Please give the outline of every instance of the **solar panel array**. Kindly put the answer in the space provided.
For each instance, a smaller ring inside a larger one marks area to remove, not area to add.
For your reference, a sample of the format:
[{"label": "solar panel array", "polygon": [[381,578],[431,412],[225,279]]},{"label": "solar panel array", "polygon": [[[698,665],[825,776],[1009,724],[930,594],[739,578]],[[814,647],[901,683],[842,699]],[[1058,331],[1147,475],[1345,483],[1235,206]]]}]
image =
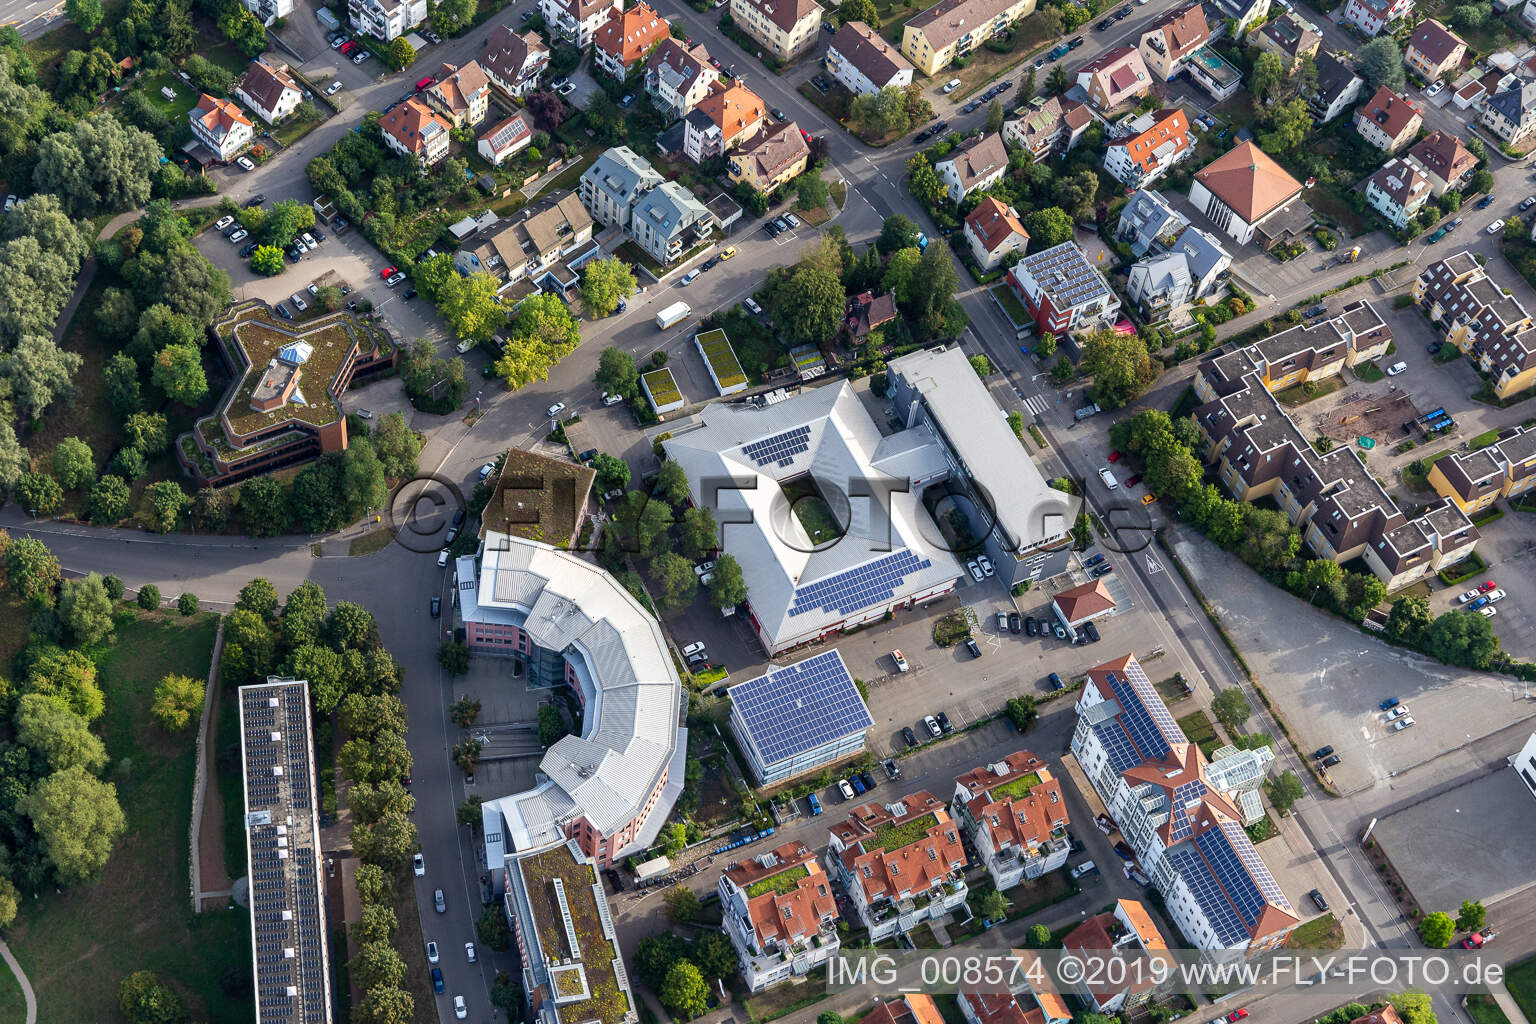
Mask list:
[{"label": "solar panel array", "polygon": [[331,1019],[324,913],[314,815],[315,787],[312,770],[308,685],[301,681],[273,681],[240,688],[240,703],[256,998],[258,1021],[293,1021],[302,1024],[327,1024]]},{"label": "solar panel array", "polygon": [[849,615],[890,600],[904,583],[907,576],[932,567],[931,559],[921,558],[905,548],[876,560],[796,589],[788,613],[791,618],[808,612],[819,611]]},{"label": "solar panel array", "polygon": [[751,736],[765,764],[773,764],[836,739],[869,728],[874,723],[839,653],[830,650],[789,666],[771,669],[763,676],[731,688],[728,692],[736,713]]},{"label": "solar panel array", "polygon": [[1251,937],[1220,885],[1212,869],[1202,859],[1200,853],[1191,845],[1186,843],[1170,848],[1166,855],[1191,892],[1221,943],[1226,946],[1234,946],[1244,943]]},{"label": "solar panel array", "polygon": [[1257,894],[1256,901],[1252,902],[1255,922],[1266,904],[1272,904],[1282,909],[1291,910],[1290,905],[1272,874],[1258,853],[1251,840],[1239,823],[1228,820],[1218,823],[1227,849],[1236,856],[1245,869],[1242,875],[1253,887]]},{"label": "solar panel array", "polygon": [[759,467],[775,463],[780,468],[786,468],[791,464],[795,456],[808,450],[811,426],[805,425],[783,433],[744,445],[741,449],[744,455],[754,460]]},{"label": "solar panel array", "polygon": [[1192,781],[1184,783],[1175,788],[1172,799],[1172,806],[1170,810],[1170,821],[1169,842],[1176,842],[1188,837],[1192,833],[1193,824],[1187,808],[1189,803],[1205,795],[1209,791],[1204,781],[1198,778]]},{"label": "solar panel array", "polygon": [[1068,243],[1027,258],[1024,262],[1027,271],[1051,296],[1055,304],[1061,308],[1072,307],[1106,290],[1103,280],[1074,243]]}]

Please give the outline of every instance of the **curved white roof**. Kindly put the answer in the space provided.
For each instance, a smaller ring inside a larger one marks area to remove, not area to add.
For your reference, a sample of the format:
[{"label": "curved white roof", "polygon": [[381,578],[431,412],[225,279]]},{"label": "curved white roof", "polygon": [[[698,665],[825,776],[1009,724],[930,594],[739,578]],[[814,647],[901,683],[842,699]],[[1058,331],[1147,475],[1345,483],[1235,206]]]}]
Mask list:
[{"label": "curved white roof", "polygon": [[[485,805],[504,816],[512,848],[519,850],[548,845],[558,827],[582,814],[606,837],[640,814],[663,772],[682,749],[678,726],[681,685],[658,623],[613,576],[588,561],[550,546],[492,531],[486,534],[478,585],[463,594],[465,620],[511,622],[521,627],[539,647],[562,653],[572,664],[585,700],[585,735],[564,737],[546,752],[539,769],[548,781],[529,791],[500,798]],[[642,830],[647,844],[666,817],[683,783],[679,768]]]}]

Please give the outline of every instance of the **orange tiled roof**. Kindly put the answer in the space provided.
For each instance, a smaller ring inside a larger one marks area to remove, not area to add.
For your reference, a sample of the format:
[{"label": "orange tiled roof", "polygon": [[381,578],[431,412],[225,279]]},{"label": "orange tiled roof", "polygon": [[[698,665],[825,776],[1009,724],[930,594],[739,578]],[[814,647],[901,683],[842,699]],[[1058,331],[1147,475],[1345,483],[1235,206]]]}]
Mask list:
[{"label": "orange tiled roof", "polygon": [[983,199],[966,219],[966,223],[979,238],[986,252],[991,253],[1012,235],[1022,235],[1027,244],[1029,236],[1015,210],[990,195]]},{"label": "orange tiled roof", "polygon": [[697,108],[722,131],[723,142],[728,145],[735,137],[760,124],[765,114],[764,101],[738,79],[727,85],[715,82]]},{"label": "orange tiled roof", "polygon": [[1301,185],[1253,142],[1249,141],[1239,145],[1198,172],[1195,177],[1209,192],[1228,206],[1248,224],[1253,224],[1301,192]]},{"label": "orange tiled roof", "polygon": [[391,108],[380,120],[380,126],[410,152],[418,153],[425,149],[425,139],[439,131],[448,132],[451,127],[448,122],[423,103],[413,97]]},{"label": "orange tiled roof", "polygon": [[646,54],[652,45],[670,36],[669,22],[642,0],[634,8],[612,14],[594,35],[594,45],[627,67]]},{"label": "orange tiled roof", "polygon": [[1084,617],[1113,609],[1116,605],[1102,579],[1097,579],[1061,592],[1054,599],[1069,622],[1074,623]]},{"label": "orange tiled roof", "polygon": [[252,127],[252,122],[245,117],[238,106],[230,101],[201,93],[199,101],[194,110],[203,126],[212,134],[219,135],[226,133],[237,124],[243,124],[248,127]]},{"label": "orange tiled roof", "polygon": [[478,62],[473,60],[461,67],[445,62],[441,64],[438,74],[438,81],[429,89],[448,109],[458,113],[467,113],[470,109],[472,97],[489,89],[488,79]]},{"label": "orange tiled roof", "polygon": [[[956,826],[943,804],[926,791],[919,791],[901,799],[901,814],[894,814],[889,807],[871,803],[856,807],[848,819],[835,825],[832,830],[844,843],[843,859],[850,873],[861,886],[867,901],[882,897],[897,898],[901,892],[924,892],[955,869],[963,868],[967,861]],[[866,851],[865,844],[873,842],[881,828],[923,818],[932,814],[934,821],[923,836],[904,846],[889,850],[873,847]]]},{"label": "orange tiled roof", "polygon": [[1171,141],[1178,152],[1186,151],[1193,143],[1185,114],[1180,108],[1165,108],[1153,113],[1154,122],[1145,132],[1113,144],[1124,147],[1129,158],[1145,172],[1151,172],[1158,164],[1156,153],[1162,146]]}]

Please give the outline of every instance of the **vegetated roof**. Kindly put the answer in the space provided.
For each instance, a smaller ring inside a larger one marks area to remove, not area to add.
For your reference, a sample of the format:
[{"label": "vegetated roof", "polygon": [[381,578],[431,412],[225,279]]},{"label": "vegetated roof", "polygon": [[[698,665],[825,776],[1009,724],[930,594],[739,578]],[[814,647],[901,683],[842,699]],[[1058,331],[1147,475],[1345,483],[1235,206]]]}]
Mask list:
[{"label": "vegetated roof", "polygon": [[663,406],[683,400],[681,393],[670,370],[664,366],[641,375],[648,391],[656,403]]},{"label": "vegetated roof", "polygon": [[912,819],[900,822],[893,822],[879,827],[871,838],[867,839],[864,843],[866,850],[882,850],[889,851],[902,848],[911,844],[926,836],[929,829],[938,824],[937,816],[930,812]]},{"label": "vegetated roof", "polygon": [[568,544],[586,504],[596,473],[583,465],[513,447],[507,454],[500,476],[482,514],[481,536],[492,530],[561,547]]},{"label": "vegetated roof", "polygon": [[[590,863],[579,863],[566,843],[517,860],[534,920],[532,924],[557,996],[567,996],[580,990],[576,983],[560,976],[585,981],[588,997],[578,1002],[558,1001],[553,1009],[562,1024],[593,1023],[618,1024],[631,1012],[631,995],[626,977],[616,966],[621,956],[594,891],[602,885]],[[571,949],[572,937],[579,948]]]},{"label": "vegetated roof", "polygon": [[716,380],[722,389],[745,383],[746,378],[738,359],[728,340],[724,330],[716,329],[698,334],[695,341],[709,363]]},{"label": "vegetated roof", "polygon": [[768,893],[785,894],[795,889],[799,880],[809,876],[809,870],[802,864],[760,880],[747,887],[746,892],[749,899],[758,897]]}]

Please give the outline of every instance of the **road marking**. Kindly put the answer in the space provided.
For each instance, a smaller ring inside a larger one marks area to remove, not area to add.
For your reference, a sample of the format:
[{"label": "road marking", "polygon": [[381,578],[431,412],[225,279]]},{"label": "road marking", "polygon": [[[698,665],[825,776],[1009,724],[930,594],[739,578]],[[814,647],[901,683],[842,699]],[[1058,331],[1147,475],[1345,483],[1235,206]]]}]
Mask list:
[{"label": "road marking", "polygon": [[1145,556],[1145,560],[1148,572],[1153,573],[1163,572],[1163,567],[1157,559],[1149,553]]},{"label": "road marking", "polygon": [[1023,404],[1028,411],[1037,416],[1043,415],[1049,409],[1050,405],[1048,399],[1042,395],[1032,395],[1023,398]]}]

